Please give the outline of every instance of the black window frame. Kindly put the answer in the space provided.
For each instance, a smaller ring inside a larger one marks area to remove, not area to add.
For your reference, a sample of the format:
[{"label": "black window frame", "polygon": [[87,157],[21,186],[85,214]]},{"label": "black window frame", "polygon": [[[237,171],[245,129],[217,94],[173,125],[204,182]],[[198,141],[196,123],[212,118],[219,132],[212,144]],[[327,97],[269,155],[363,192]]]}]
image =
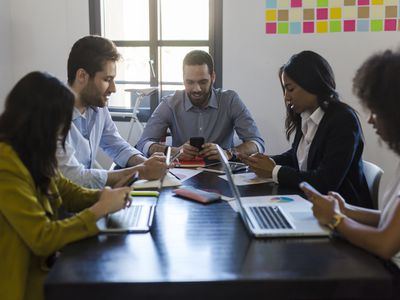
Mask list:
[{"label": "black window frame", "polygon": [[[150,48],[150,57],[154,62],[154,70],[155,76],[150,76],[150,82],[142,82],[136,81],[132,82],[124,81],[115,83],[124,84],[128,83],[139,84],[150,84],[150,86],[161,86],[162,84],[181,85],[183,82],[158,82],[159,75],[158,70],[159,58],[158,53],[159,47],[168,46],[181,47],[194,46],[205,46],[209,47],[209,53],[213,56],[215,65],[216,79],[213,87],[222,88],[223,75],[222,70],[222,8],[223,0],[209,0],[209,40],[158,40],[158,31],[159,27],[158,20],[158,0],[149,0],[149,21],[150,37],[149,41],[124,41],[112,40],[119,47],[130,47],[145,46]],[[101,22],[102,18],[101,13],[101,0],[89,0],[89,16],[90,34],[101,35],[103,31]],[[162,96],[161,93],[156,93],[150,97],[150,107],[140,109],[138,116],[141,122],[147,121],[151,114],[160,102]],[[132,112],[132,108],[123,108],[109,107],[110,112]],[[127,118],[112,117],[113,119],[123,121],[128,121]]]}]

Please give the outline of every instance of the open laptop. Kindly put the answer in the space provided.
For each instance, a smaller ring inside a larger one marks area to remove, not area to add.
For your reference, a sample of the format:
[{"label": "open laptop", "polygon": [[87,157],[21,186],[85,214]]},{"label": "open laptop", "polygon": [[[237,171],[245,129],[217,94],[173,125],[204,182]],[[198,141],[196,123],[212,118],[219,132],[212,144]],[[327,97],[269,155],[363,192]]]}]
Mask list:
[{"label": "open laptop", "polygon": [[281,199],[282,201],[271,202],[267,200],[268,196],[256,197],[250,197],[246,199],[252,198],[257,201],[250,201],[248,204],[243,202],[237,187],[234,182],[231,170],[222,149],[217,144],[217,147],[220,159],[224,166],[229,185],[237,205],[239,213],[246,227],[253,236],[258,237],[278,237],[301,236],[328,236],[331,232],[326,228],[322,227],[315,218],[312,213],[311,206],[308,201],[296,195],[292,195],[284,197],[275,196],[275,199]]},{"label": "open laptop", "polygon": [[[101,233],[144,233],[150,231],[161,192],[167,171],[162,177],[158,189],[159,191],[158,196],[154,197],[142,196],[144,197],[135,197],[132,204],[126,208],[118,211],[98,220],[97,225]],[[167,150],[166,163],[169,165],[171,154],[171,149],[169,146]]]}]

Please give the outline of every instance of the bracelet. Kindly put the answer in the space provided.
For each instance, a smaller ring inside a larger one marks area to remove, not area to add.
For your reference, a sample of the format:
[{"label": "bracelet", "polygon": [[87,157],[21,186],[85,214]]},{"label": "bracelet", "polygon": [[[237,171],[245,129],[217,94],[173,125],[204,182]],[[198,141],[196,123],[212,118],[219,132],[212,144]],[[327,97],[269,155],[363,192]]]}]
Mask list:
[{"label": "bracelet", "polygon": [[332,219],[327,225],[331,230],[335,230],[340,224],[344,218],[346,216],[340,213],[335,213],[332,218]]}]

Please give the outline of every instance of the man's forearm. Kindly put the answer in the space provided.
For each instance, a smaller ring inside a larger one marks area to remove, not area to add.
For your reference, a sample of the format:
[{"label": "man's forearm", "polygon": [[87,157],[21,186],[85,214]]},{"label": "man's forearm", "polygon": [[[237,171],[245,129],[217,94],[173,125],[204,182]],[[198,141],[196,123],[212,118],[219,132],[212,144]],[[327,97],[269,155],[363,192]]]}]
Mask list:
[{"label": "man's forearm", "polygon": [[235,147],[232,149],[237,151],[237,152],[249,155],[259,152],[259,150],[256,144],[252,141],[248,141],[241,144],[236,147]]},{"label": "man's forearm", "polygon": [[127,164],[126,168],[127,167],[135,166],[144,162],[145,160],[146,162],[146,158],[139,154],[138,155],[134,155],[130,157],[127,163]]},{"label": "man's forearm", "polygon": [[149,148],[148,153],[149,157],[150,156],[156,152],[164,153],[164,152],[167,147],[166,145],[157,143],[152,144]]}]

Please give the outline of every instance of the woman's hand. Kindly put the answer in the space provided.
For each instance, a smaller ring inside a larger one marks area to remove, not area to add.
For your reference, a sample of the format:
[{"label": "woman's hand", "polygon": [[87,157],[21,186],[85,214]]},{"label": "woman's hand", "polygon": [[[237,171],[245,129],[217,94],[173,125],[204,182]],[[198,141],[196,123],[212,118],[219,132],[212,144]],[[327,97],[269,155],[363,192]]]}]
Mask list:
[{"label": "woman's hand", "polygon": [[[313,213],[316,218],[321,224],[325,225],[329,224],[332,220],[335,214],[339,213],[340,211],[338,200],[334,196],[330,195],[323,195],[318,192],[308,188],[300,186],[303,191],[312,204],[313,204],[312,209]],[[343,201],[343,199],[339,196]]]},{"label": "woman's hand", "polygon": [[102,191],[98,200],[94,205],[88,209],[96,216],[96,219],[99,219],[110,213],[115,212],[123,208],[130,206],[131,202],[130,194],[131,188],[127,187],[118,188],[112,189],[109,187],[105,187]]},{"label": "woman's hand", "polygon": [[272,178],[272,171],[276,165],[274,161],[268,156],[264,154],[258,153],[253,154],[249,156],[242,154],[239,153],[239,157],[242,162],[249,166],[252,171],[257,174],[258,177],[268,178]]}]

